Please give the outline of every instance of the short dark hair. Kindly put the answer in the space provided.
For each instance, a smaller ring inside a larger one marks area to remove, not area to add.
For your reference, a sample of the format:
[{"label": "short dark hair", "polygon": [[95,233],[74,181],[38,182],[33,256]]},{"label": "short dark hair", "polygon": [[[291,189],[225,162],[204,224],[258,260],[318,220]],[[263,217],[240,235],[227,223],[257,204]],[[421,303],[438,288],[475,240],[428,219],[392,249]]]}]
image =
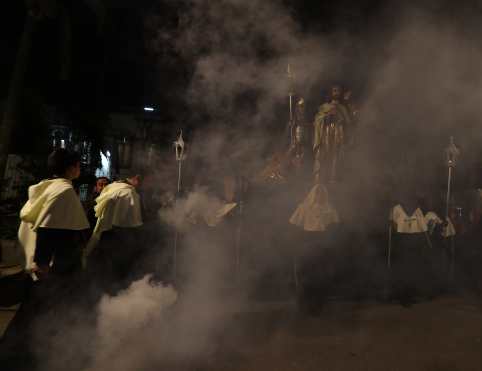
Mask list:
[{"label": "short dark hair", "polygon": [[49,176],[61,176],[65,175],[66,171],[70,166],[74,166],[80,162],[80,155],[76,152],[69,151],[62,148],[60,148],[53,151],[48,157],[48,161],[47,161]]}]

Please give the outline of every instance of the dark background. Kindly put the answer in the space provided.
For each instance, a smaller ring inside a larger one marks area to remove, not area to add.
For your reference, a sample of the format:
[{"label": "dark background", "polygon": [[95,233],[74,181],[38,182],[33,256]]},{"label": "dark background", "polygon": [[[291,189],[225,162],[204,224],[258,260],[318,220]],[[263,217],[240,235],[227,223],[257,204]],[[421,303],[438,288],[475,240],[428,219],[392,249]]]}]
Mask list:
[{"label": "dark background", "polygon": [[[190,84],[194,61],[177,53],[168,40],[155,39],[159,24],[165,33],[175,34],[182,16],[191,4],[186,0],[146,0],[132,1],[66,0],[61,2],[70,17],[70,38],[66,38],[61,17],[57,14],[38,21],[32,42],[33,46],[28,62],[28,73],[25,81],[24,104],[20,104],[23,122],[31,122],[36,116],[36,109],[43,104],[53,105],[70,117],[73,126],[80,127],[94,138],[102,121],[109,112],[140,109],[146,105],[156,106],[162,122],[188,121],[191,116],[185,98],[185,93]],[[346,66],[346,81],[354,85],[355,94],[362,95],[364,87],[383,55],[383,40],[389,40],[409,2],[384,1],[378,0],[354,1],[282,0],[304,32],[328,37],[343,34],[360,47],[349,58],[351,65]],[[0,58],[0,102],[6,98],[27,13],[27,5],[31,6],[35,1],[6,0],[2,2],[0,17],[2,58]],[[453,2],[447,1],[413,1],[412,3],[436,16],[444,17],[448,23],[459,23],[463,29],[468,19],[475,20],[482,14],[482,7],[478,1]],[[373,41],[379,34],[381,42],[378,55],[363,56],[364,44],[373,46]],[[208,120],[198,119],[192,126],[203,126]],[[15,145],[30,147],[28,140]]]}]

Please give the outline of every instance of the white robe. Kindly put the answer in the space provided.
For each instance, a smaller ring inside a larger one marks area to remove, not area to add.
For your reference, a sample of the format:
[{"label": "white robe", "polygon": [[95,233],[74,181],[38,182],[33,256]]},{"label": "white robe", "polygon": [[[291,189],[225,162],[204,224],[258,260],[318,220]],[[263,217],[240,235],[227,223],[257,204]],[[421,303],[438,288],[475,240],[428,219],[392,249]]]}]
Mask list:
[{"label": "white robe", "polygon": [[424,233],[428,231],[428,227],[423,213],[419,207],[410,215],[407,214],[401,205],[398,204],[392,209],[390,219],[393,220],[397,233],[413,234],[414,233]]},{"label": "white robe", "polygon": [[320,184],[316,184],[311,190],[303,201],[303,202],[299,204],[289,221],[292,224],[302,228],[306,231],[325,231],[329,225],[339,223],[339,217],[337,211],[331,205],[328,199],[327,189]]},{"label": "white robe", "polygon": [[31,270],[35,267],[34,258],[36,245],[37,229],[42,228],[63,229],[81,231],[89,228],[89,224],[80,200],[75,192],[70,181],[62,178],[54,179],[44,180],[37,184],[30,187],[28,191],[29,199],[20,211],[20,216],[21,222],[18,233],[19,242],[23,249],[25,254],[25,270]]},{"label": "white robe", "polygon": [[114,227],[129,228],[138,227],[142,225],[141,206],[140,199],[138,194],[133,186],[124,182],[114,182],[105,187],[100,195],[96,199],[95,214],[97,218],[97,222],[92,236],[88,244],[86,253],[88,254],[93,249],[100,239],[102,233],[106,231],[110,230]]},{"label": "white robe", "polygon": [[[418,208],[410,215],[408,215],[400,204],[398,204],[393,208],[389,219],[392,220],[396,227],[395,231],[398,233],[412,234],[417,233],[427,233],[429,230],[429,223],[442,224],[443,222],[435,212],[431,211],[424,215],[420,208]],[[449,237],[455,235],[455,229],[451,221],[449,219],[447,227],[442,232],[443,237]]]}]

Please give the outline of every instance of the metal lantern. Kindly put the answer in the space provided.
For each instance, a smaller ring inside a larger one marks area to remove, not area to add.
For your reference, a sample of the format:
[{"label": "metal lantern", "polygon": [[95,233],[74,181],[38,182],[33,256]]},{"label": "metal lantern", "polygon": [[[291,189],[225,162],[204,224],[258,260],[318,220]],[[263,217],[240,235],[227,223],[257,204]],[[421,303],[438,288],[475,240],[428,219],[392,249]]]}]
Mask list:
[{"label": "metal lantern", "polygon": [[130,142],[124,137],[123,138],[118,144],[118,151],[119,167],[122,168],[128,168],[131,166],[132,160],[132,146]]}]

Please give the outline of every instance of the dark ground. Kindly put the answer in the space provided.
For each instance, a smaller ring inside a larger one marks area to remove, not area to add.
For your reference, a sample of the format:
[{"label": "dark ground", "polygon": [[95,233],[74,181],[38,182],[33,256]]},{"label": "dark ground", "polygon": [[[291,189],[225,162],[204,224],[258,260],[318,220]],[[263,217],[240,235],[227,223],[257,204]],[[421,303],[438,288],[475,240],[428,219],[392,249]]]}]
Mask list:
[{"label": "dark ground", "polygon": [[237,314],[220,340],[218,350],[203,361],[198,360],[170,366],[174,370],[222,370],[237,371],[260,370],[316,370],[339,371],[357,370],[378,371],[478,371],[482,369],[482,308],[480,300],[468,295],[443,297],[406,308],[396,305],[373,303],[359,303],[336,301],[328,303],[318,317],[303,316],[289,306],[267,309],[260,308]]}]

